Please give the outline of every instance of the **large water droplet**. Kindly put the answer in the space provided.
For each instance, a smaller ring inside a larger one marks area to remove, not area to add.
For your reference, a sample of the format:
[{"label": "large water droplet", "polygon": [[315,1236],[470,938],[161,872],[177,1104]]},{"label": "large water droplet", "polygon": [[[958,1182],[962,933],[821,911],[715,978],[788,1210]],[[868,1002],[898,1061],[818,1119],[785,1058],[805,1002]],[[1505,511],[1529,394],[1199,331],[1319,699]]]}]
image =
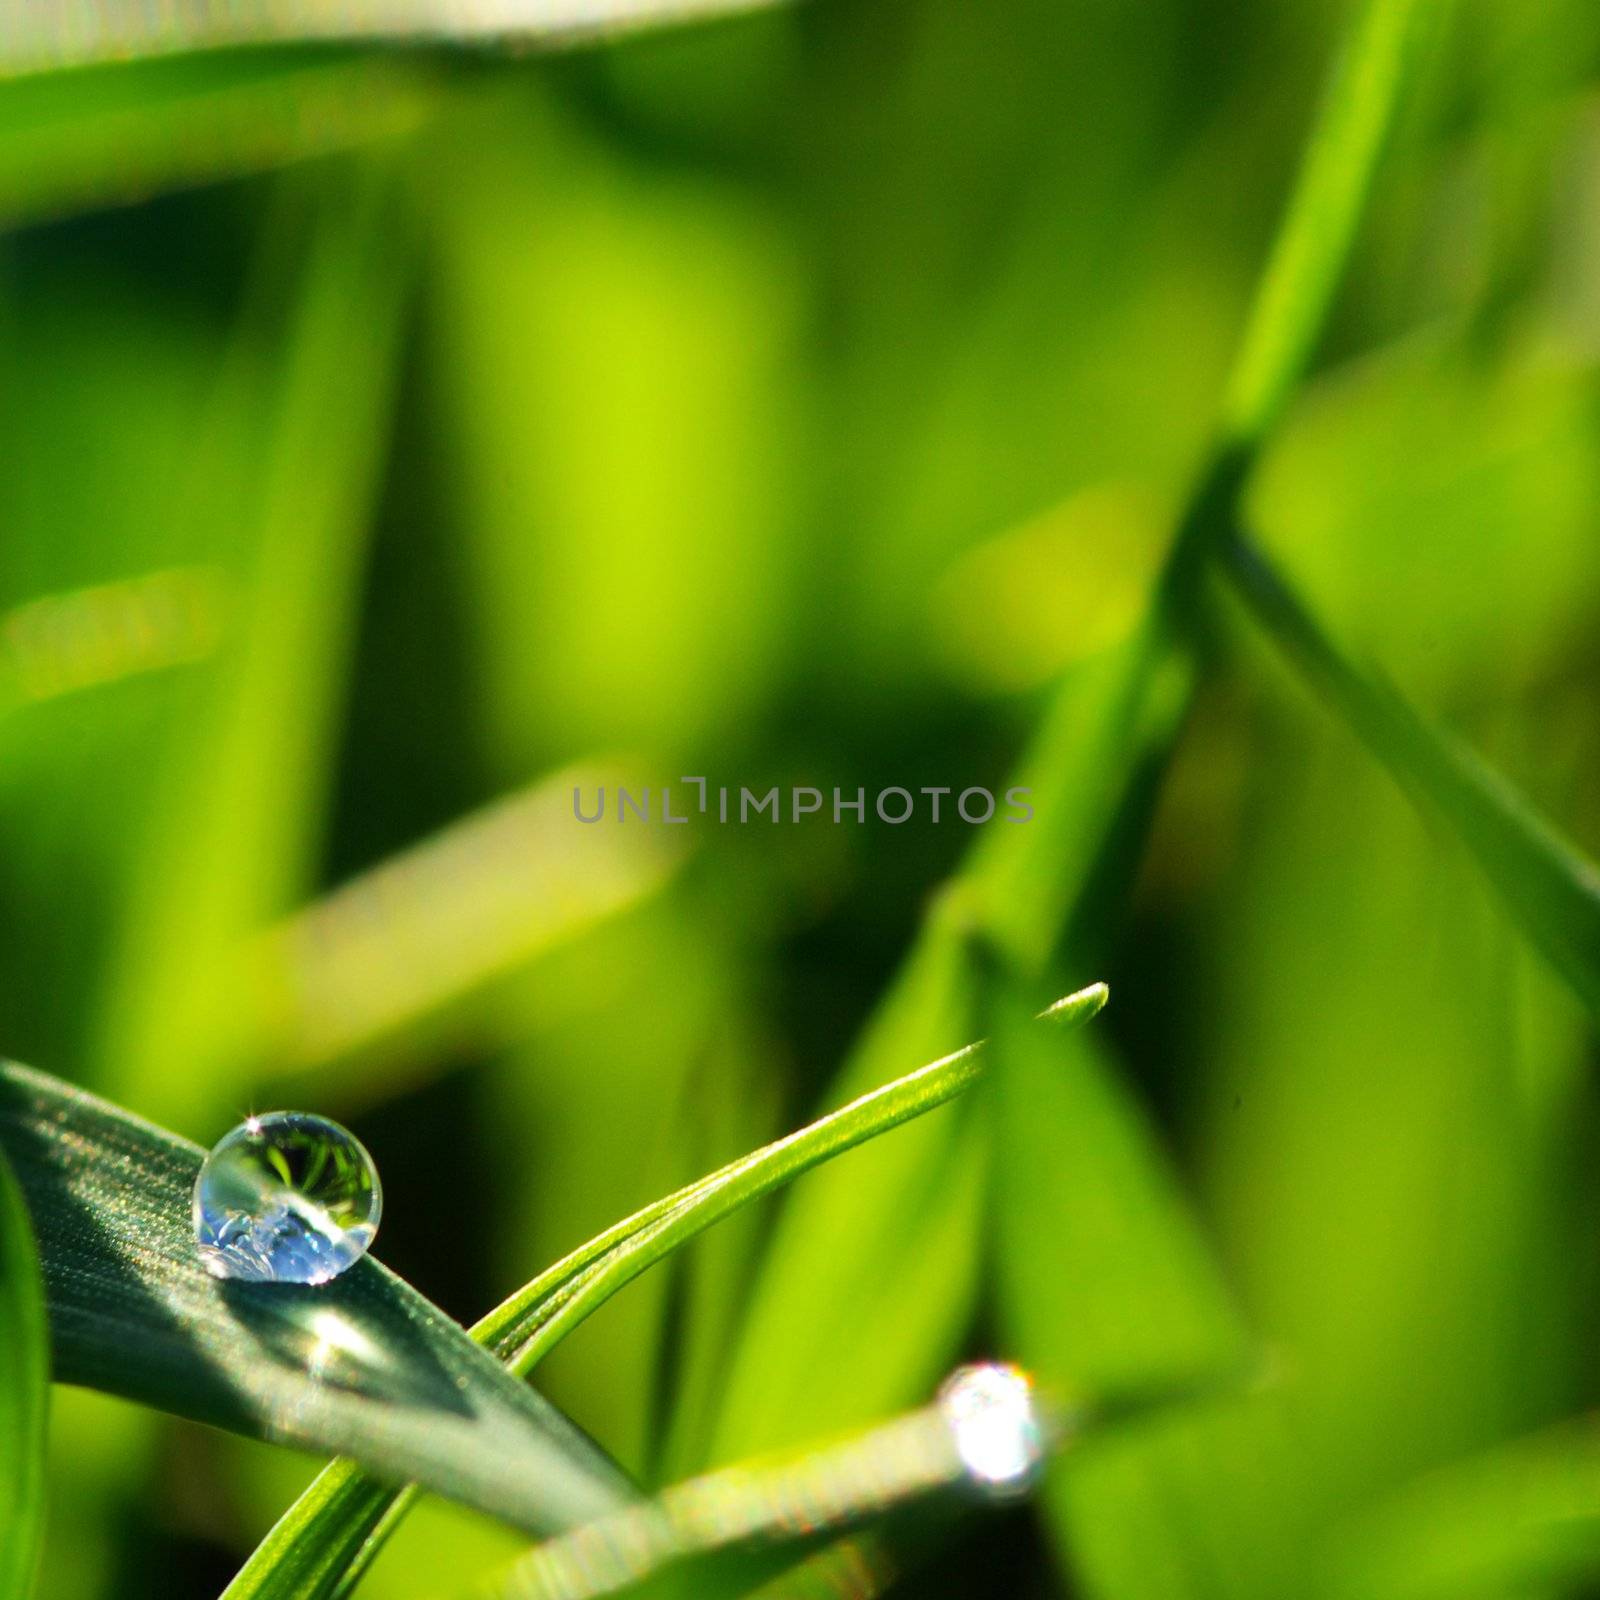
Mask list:
[{"label": "large water droplet", "polygon": [[227,1134],[208,1154],[195,1185],[192,1214],[204,1267],[217,1278],[321,1284],[343,1273],[366,1253],[377,1231],[382,1205],[381,1187],[373,1160],[353,1134],[333,1121],[310,1113],[278,1112],[251,1117]]},{"label": "large water droplet", "polygon": [[940,1391],[940,1405],[954,1440],[956,1450],[970,1478],[990,1493],[1002,1497],[1025,1492],[1033,1483],[1043,1462],[1046,1446],[1045,1431],[1029,1374],[1008,1364],[981,1364],[958,1370]]}]

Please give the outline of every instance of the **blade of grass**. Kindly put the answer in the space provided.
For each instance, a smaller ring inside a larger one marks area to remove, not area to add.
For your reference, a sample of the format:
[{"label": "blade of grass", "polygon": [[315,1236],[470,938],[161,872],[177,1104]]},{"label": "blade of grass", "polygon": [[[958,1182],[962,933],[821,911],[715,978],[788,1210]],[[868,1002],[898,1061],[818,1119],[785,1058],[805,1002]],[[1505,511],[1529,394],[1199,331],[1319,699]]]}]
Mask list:
[{"label": "blade of grass", "polygon": [[1241,343],[1224,406],[1224,436],[1253,445],[1272,428],[1309,359],[1351,253],[1382,152],[1405,89],[1419,66],[1431,25],[1444,8],[1440,0],[1370,0],[1347,39],[1302,159],[1299,179],[1273,245]]},{"label": "blade of grass", "polygon": [[49,1376],[43,1290],[27,1207],[4,1153],[0,1151],[0,1594],[25,1597],[30,1591],[43,1527],[47,1392]]},{"label": "blade of grass", "polygon": [[200,1264],[190,1219],[190,1194],[204,1153],[198,1147],[57,1080],[10,1064],[0,1066],[0,1146],[18,1175],[40,1240],[55,1377],[274,1442],[361,1459],[386,1478],[409,1478],[533,1533],[557,1531],[625,1504],[632,1491],[601,1451],[534,1391],[517,1382],[448,1318],[370,1257],[320,1288],[216,1280]]},{"label": "blade of grass", "polygon": [[1552,826],[1510,783],[1455,737],[1427,723],[1383,677],[1362,670],[1347,659],[1258,547],[1242,536],[1229,542],[1222,553],[1228,578],[1257,622],[1415,801],[1427,805],[1451,826],[1518,926],[1592,1011],[1600,1016],[1600,869]]},{"label": "blade of grass", "polygon": [[514,43],[518,48],[551,47],[667,23],[754,9],[772,0],[473,0],[465,5],[439,0],[351,0],[332,8],[321,0],[252,0],[219,6],[211,0],[184,0],[156,9],[132,0],[12,0],[0,20],[0,73],[18,74],[88,61],[135,58],[273,41],[388,40],[421,43],[460,42]]},{"label": "blade of grass", "polygon": [[[699,1180],[620,1221],[547,1269],[474,1326],[470,1334],[518,1373],[527,1374],[556,1343],[635,1277],[725,1216],[818,1166],[946,1102],[970,1086],[984,1067],[982,1042],[956,1051]],[[353,1463],[340,1461],[325,1470],[266,1537],[231,1584],[223,1600],[329,1600],[349,1593],[407,1508],[412,1492],[379,1487]],[[1106,987],[1097,984],[1064,998],[1044,1015],[1056,1025],[1072,1027],[1087,1021],[1106,1003]]]},{"label": "blade of grass", "polygon": [[[1066,682],[1016,781],[1034,789],[1035,823],[991,832],[924,928],[902,974],[838,1081],[854,1093],[882,1076],[878,1039],[935,1041],[971,1003],[973,976],[966,940],[976,932],[1000,945],[1023,971],[1042,972],[1068,926],[1076,958],[1100,961],[1138,858],[1157,781],[1184,721],[1195,675],[1188,627],[1208,549],[1230,529],[1242,487],[1268,428],[1307,363],[1350,250],[1386,135],[1421,54],[1424,24],[1441,0],[1368,0],[1313,133],[1283,229],[1265,273],[1216,437],[1186,500],[1147,615],[1127,643]],[[848,1188],[838,1179],[817,1182],[779,1217],[730,1374],[715,1453],[728,1458],[782,1442],[787,1417],[812,1416],[818,1403],[838,1408],[830,1421],[860,1422],[907,1402],[906,1386],[925,1384],[967,1317],[976,1271],[977,1205],[954,1204],[940,1215],[938,1233],[916,1223],[933,1196],[978,1193],[984,1157],[981,1131],[963,1148],[926,1132],[864,1162]],[[923,1318],[902,1342],[850,1339],[853,1326],[895,1327],[909,1305]],[[933,1259],[954,1263],[939,1285],[916,1280],[918,1265]],[[836,1368],[842,1358],[872,1364],[859,1373]],[[811,1342],[792,1338],[800,1324],[816,1330]]]},{"label": "blade of grass", "polygon": [[1348,262],[1378,165],[1407,88],[1421,64],[1428,35],[1451,0],[1367,0],[1347,39],[1302,157],[1299,174],[1257,289],[1230,376],[1216,442],[1187,504],[1164,576],[1163,604],[1178,616],[1193,602],[1198,572],[1207,552],[1228,534],[1245,480],[1264,441],[1306,369]]}]

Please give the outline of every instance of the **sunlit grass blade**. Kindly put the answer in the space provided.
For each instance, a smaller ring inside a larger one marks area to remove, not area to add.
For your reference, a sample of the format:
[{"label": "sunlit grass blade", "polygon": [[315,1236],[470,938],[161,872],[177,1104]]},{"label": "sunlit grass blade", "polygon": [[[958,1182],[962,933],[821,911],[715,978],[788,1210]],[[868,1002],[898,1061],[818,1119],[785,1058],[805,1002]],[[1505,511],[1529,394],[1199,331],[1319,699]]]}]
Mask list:
[{"label": "sunlit grass blade", "polygon": [[133,58],[271,42],[352,40],[510,44],[520,48],[551,47],[593,37],[753,9],[772,0],[470,0],[466,5],[445,0],[346,0],[335,6],[319,0],[249,0],[221,5],[214,0],[183,0],[154,9],[138,0],[12,0],[0,20],[0,74],[26,72],[90,61]]},{"label": "sunlit grass blade", "polygon": [[680,831],[669,828],[604,829],[573,826],[573,792],[634,781],[621,767],[593,764],[562,770],[465,818],[361,875],[290,918],[261,941],[260,956],[268,1014],[260,1025],[276,1074],[316,1073],[325,1089],[332,1068],[344,1084],[376,1060],[392,1085],[395,1058],[424,1049],[438,1056],[438,1038],[461,1008],[509,973],[660,888],[684,860],[688,847]]},{"label": "sunlit grass blade", "polygon": [[49,1371],[43,1291],[28,1212],[4,1152],[0,1150],[0,1595],[24,1596],[29,1593],[43,1527],[46,1414]]},{"label": "sunlit grass blade", "polygon": [[1600,869],[1559,832],[1511,784],[1458,739],[1427,722],[1383,677],[1357,667],[1344,655],[1258,547],[1242,537],[1229,542],[1224,555],[1228,576],[1257,621],[1415,800],[1427,805],[1450,825],[1528,938],[1596,1014],[1600,1014]]},{"label": "sunlit grass blade", "polygon": [[1586,1418],[1440,1468],[1385,1499],[1377,1509],[1352,1517],[1325,1555],[1330,1571],[1322,1592],[1342,1600],[1459,1600],[1466,1596],[1588,1592],[1600,1574],[1600,1427]]},{"label": "sunlit grass blade", "polygon": [[142,64],[115,64],[0,84],[0,226],[16,226],[126,203],[410,133],[438,108],[447,89],[441,75],[420,62],[267,51]]},{"label": "sunlit grass blade", "polygon": [[[601,1233],[542,1273],[474,1326],[471,1336],[524,1375],[562,1338],[638,1275],[724,1217],[819,1165],[951,1100],[972,1084],[983,1069],[985,1046],[979,1041],[930,1064],[644,1208]],[[268,1535],[229,1587],[226,1600],[328,1600],[352,1587],[402,1514],[411,1492],[385,1490],[350,1462],[336,1462],[324,1471]],[[1041,1019],[1057,1026],[1074,1027],[1090,1019],[1106,1002],[1106,987],[1097,983],[1058,1002]]]},{"label": "sunlit grass blade", "polygon": [[602,1452],[534,1391],[519,1383],[442,1313],[369,1256],[327,1285],[252,1284],[214,1279],[200,1263],[190,1218],[190,1196],[203,1154],[197,1147],[55,1079],[8,1064],[0,1069],[0,1146],[16,1170],[40,1240],[55,1378],[314,1453],[350,1455],[391,1479],[409,1478],[533,1533],[557,1531],[625,1504],[632,1492]]}]

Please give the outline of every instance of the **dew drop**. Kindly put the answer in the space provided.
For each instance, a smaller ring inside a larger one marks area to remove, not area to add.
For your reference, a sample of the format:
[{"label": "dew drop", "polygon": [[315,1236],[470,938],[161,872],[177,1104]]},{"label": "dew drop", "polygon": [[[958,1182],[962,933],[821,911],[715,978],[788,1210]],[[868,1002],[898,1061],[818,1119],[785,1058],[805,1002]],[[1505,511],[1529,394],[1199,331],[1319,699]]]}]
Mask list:
[{"label": "dew drop", "polygon": [[302,1112],[277,1112],[251,1117],[227,1134],[207,1155],[192,1195],[194,1226],[203,1264],[214,1278],[320,1284],[339,1276],[366,1253],[376,1233],[381,1213],[381,1188],[373,1159],[351,1132],[329,1119]]},{"label": "dew drop", "polygon": [[953,1437],[956,1451],[970,1479],[993,1495],[1004,1496],[1025,1492],[1035,1480],[1045,1455],[1045,1432],[1030,1375],[1016,1366],[990,1363],[966,1367],[955,1372],[940,1391],[940,1406]]}]

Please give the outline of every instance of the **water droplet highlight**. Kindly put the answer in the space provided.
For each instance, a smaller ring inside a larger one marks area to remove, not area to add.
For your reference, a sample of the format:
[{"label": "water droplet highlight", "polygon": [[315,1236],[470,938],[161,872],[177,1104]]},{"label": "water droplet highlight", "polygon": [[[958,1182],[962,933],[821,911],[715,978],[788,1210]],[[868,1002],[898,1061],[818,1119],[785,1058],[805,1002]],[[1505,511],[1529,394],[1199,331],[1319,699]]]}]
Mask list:
[{"label": "water droplet highlight", "polygon": [[366,1253],[378,1229],[382,1203],[381,1188],[373,1159],[352,1133],[333,1121],[307,1112],[278,1112],[252,1117],[226,1135],[208,1154],[196,1182],[193,1199],[194,1224],[202,1261],[214,1278],[320,1284],[339,1276]]},{"label": "water droplet highlight", "polygon": [[957,1370],[940,1390],[939,1403],[954,1440],[956,1450],[970,1478],[991,1494],[1002,1497],[1024,1493],[1036,1479],[1045,1455],[1045,1432],[1030,1376],[1020,1368],[1005,1364],[982,1364]]}]

